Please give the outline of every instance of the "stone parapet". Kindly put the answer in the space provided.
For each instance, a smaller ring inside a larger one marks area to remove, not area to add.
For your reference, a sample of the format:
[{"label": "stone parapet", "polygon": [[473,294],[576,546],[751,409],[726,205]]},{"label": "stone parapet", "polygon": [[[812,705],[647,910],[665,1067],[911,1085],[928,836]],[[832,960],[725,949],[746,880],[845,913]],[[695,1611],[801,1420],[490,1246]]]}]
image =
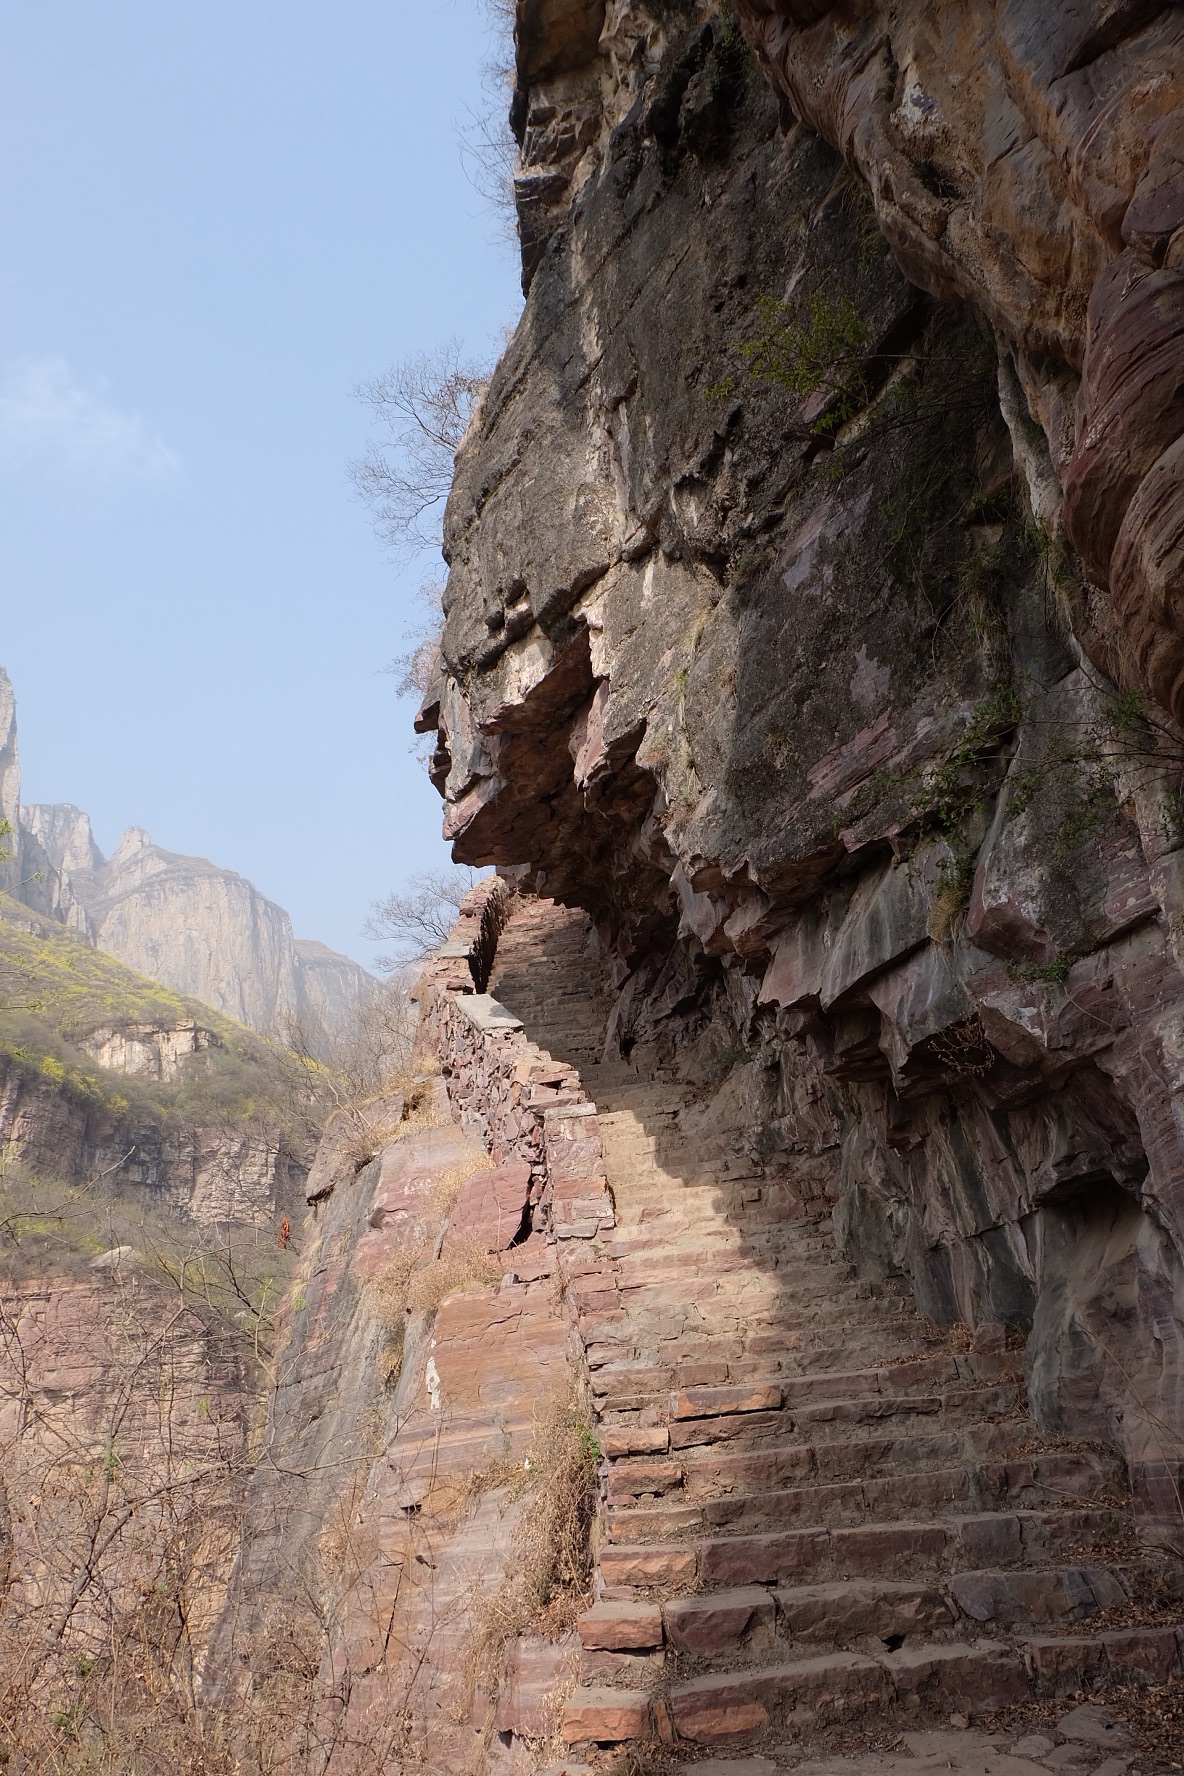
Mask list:
[{"label": "stone parapet", "polygon": [[467,895],[449,939],[430,956],[413,993],[420,1008],[422,1046],[438,1058],[452,1108],[462,1128],[484,1140],[494,1166],[525,1165],[530,1169],[529,1230],[563,1242],[591,1238],[614,1225],[612,1198],[606,1182],[596,1107],[587,1097],[575,1067],[552,1056],[528,1037],[519,1019],[483,990],[494,962],[498,940],[515,898],[505,882],[495,876],[480,883]]}]

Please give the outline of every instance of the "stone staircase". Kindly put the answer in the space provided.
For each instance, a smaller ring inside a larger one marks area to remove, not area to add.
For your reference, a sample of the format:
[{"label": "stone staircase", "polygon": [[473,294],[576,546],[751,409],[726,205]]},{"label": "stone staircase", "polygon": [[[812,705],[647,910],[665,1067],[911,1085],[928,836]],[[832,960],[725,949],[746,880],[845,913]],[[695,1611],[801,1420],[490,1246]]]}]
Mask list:
[{"label": "stone staircase", "polygon": [[576,1064],[596,1105],[617,1224],[566,1263],[604,1458],[595,1603],[580,1620],[581,1673],[563,1722],[568,1744],[591,1747],[654,1739],[686,1751],[774,1746],[892,1710],[906,1720],[991,1710],[1040,1697],[1076,1695],[1108,1682],[1160,1683],[1182,1671],[1184,1612],[1164,1591],[1162,1571],[1136,1547],[1119,1459],[1105,1448],[1042,1443],[1026,1413],[1020,1351],[952,1347],[921,1320],[902,1292],[872,1291],[839,1256],[810,1161],[770,1179],[747,1157],[744,1130],[715,1126],[685,1086],[598,1063],[608,999],[585,923],[578,916],[535,902],[514,917],[502,938],[491,989],[551,1052]]}]

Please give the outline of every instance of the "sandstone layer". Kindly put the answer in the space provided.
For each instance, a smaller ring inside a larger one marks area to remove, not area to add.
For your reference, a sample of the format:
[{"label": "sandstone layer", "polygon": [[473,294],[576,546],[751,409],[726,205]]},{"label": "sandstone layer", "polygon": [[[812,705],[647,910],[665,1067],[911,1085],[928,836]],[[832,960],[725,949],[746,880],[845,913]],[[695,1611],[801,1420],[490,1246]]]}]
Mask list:
[{"label": "sandstone layer", "polygon": [[844,1249],[870,1280],[904,1277],[935,1324],[1007,1327],[1026,1341],[1030,1401],[1042,1432],[1109,1437],[1126,1455],[1145,1536],[1179,1548],[1184,1421],[1184,1181],[1178,1111],[1184,1038],[1181,771],[1171,579],[1176,401],[1173,130],[1179,9],[1079,8],[1048,32],[1034,9],[806,8],[743,9],[777,93],[728,15],[706,5],[519,8],[516,105],[527,306],[460,452],[445,533],[450,566],[441,670],[421,712],[456,854],[592,914],[614,971],[607,1054],[741,1093],[767,1152],[836,1155],[842,1179],[835,1214]]}]

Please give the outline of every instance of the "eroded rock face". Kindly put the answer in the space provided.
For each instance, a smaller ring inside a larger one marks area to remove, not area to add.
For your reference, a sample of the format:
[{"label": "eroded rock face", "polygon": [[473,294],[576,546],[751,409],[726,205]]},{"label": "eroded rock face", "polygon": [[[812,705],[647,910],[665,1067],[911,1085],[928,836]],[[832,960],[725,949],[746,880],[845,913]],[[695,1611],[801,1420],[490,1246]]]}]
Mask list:
[{"label": "eroded rock face", "polygon": [[1179,617],[1184,490],[1178,444],[1184,424],[1184,26],[1179,7],[1152,0],[1045,7],[1023,0],[970,4],[848,5],[796,0],[738,0],[737,11],[789,107],[858,168],[872,190],[879,220],[910,280],[939,297],[969,300],[1008,340],[1064,493],[1065,525],[1093,584],[1112,590],[1129,670],[1177,717],[1184,712],[1184,628]]},{"label": "eroded rock face", "polygon": [[[558,8],[520,19],[517,111],[531,196],[524,218],[528,306],[459,458],[449,518],[444,668],[420,716],[440,736],[433,766],[456,851],[594,914],[620,986],[608,1048],[709,1083],[730,1071],[769,1150],[841,1150],[840,1228],[868,1273],[904,1272],[935,1320],[1008,1323],[1028,1332],[1033,1401],[1045,1428],[1105,1427],[1127,1452],[1147,1529],[1177,1538],[1184,1402],[1184,1175],[1176,1109],[1184,1079],[1179,732],[1115,688],[1141,673],[1172,709],[1176,618],[1148,618],[1148,581],[1115,569],[1137,547],[1173,598],[1173,369],[1172,142],[1178,11],[1123,8],[1070,44],[1007,9],[897,9],[889,32],[873,9],[744,9],[779,85],[809,129],[784,114],[731,24],[705,5],[655,9],[610,5],[597,47]],[[870,174],[876,214],[825,139]]]},{"label": "eroded rock face", "polygon": [[[65,1091],[57,1080],[31,1072],[8,1056],[0,1056],[0,1158],[35,1176],[70,1184],[117,1176],[121,1186],[144,1189],[148,1203],[168,1206],[203,1224],[247,1223],[266,1228],[298,1203],[307,1170],[282,1139],[227,1120],[195,1125],[192,1121],[169,1124],[139,1114],[127,1105],[114,1108],[78,1092]],[[159,1045],[133,1042],[147,1066],[175,1047],[166,1040],[177,1032],[153,1032],[166,1039]],[[129,1048],[124,1032],[112,1036],[107,1048]],[[197,1032],[183,1031],[182,1042]]]}]

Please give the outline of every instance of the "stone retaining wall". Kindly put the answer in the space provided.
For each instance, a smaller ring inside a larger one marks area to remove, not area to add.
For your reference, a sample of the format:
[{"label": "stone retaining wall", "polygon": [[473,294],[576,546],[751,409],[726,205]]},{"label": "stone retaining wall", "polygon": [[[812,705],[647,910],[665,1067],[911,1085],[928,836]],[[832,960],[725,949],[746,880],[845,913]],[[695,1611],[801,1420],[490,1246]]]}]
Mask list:
[{"label": "stone retaining wall", "polygon": [[530,1230],[553,1235],[557,1240],[588,1239],[613,1224],[613,1207],[605,1176],[596,1109],[582,1089],[576,1068],[554,1058],[527,1037],[520,1020],[477,987],[488,982],[498,937],[506,922],[513,897],[503,881],[495,877],[478,884],[466,898],[449,941],[431,956],[415,989],[424,1046],[439,1058],[453,1112],[466,1132],[478,1134],[488,1148],[495,1166],[522,1163],[531,1169]]}]

